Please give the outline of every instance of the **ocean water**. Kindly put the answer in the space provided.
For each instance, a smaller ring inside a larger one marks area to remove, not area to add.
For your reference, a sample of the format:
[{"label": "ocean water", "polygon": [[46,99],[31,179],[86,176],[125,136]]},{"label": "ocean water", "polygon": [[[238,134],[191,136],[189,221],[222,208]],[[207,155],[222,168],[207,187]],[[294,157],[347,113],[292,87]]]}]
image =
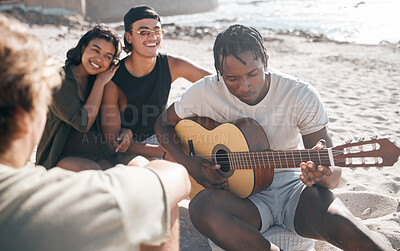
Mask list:
[{"label": "ocean water", "polygon": [[163,23],[174,23],[178,25],[185,25],[200,26],[205,25],[219,28],[229,26],[230,24],[239,23],[259,28],[268,28],[285,31],[300,30],[317,34],[324,34],[329,38],[338,41],[352,42],[363,44],[378,44],[384,42],[396,44],[400,43],[400,0],[219,0],[219,7],[211,12],[188,15],[167,16],[163,18]]}]

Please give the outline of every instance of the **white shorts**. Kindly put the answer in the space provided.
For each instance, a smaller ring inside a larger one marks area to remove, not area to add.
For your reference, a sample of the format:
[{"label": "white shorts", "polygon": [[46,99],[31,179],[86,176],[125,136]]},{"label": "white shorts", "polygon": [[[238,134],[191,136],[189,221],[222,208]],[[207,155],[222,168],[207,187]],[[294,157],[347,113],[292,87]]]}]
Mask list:
[{"label": "white shorts", "polygon": [[263,233],[273,225],[280,225],[294,232],[295,232],[294,225],[294,219],[295,213],[301,193],[306,188],[305,184],[300,180],[299,176],[302,172],[276,172],[272,183],[270,187],[256,194],[250,196],[249,198],[255,205],[260,213],[261,221],[261,227],[260,232]]}]

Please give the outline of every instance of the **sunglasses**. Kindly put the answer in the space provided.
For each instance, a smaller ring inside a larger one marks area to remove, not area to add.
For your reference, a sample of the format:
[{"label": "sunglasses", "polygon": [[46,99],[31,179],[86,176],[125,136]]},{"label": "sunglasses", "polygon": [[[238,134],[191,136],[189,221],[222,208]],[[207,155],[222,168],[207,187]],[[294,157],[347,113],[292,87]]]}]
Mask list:
[{"label": "sunglasses", "polygon": [[155,36],[163,36],[166,32],[165,30],[161,29],[151,30],[147,29],[135,30],[132,29],[130,30],[136,33],[141,35],[142,36],[150,36],[151,33],[154,33]]}]

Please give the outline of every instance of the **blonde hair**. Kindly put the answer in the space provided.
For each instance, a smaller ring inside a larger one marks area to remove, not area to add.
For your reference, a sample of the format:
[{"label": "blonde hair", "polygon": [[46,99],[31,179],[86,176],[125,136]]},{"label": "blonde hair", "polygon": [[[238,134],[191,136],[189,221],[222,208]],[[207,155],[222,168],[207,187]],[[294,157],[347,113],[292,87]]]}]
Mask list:
[{"label": "blonde hair", "polygon": [[56,63],[48,56],[40,39],[28,32],[28,27],[13,18],[0,14],[0,114],[0,154],[5,151],[17,133],[20,128],[15,116],[15,112],[17,108],[25,111],[32,116],[36,115],[37,108],[49,105],[52,89],[61,83],[61,77]]}]

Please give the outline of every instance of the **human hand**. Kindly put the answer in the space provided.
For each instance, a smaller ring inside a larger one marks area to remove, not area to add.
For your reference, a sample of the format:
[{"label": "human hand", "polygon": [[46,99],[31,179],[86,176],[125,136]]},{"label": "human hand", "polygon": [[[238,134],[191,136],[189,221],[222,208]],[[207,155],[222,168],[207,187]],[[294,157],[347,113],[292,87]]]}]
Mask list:
[{"label": "human hand", "polygon": [[133,134],[131,130],[127,128],[122,128],[117,138],[117,141],[114,142],[114,146],[116,147],[115,152],[126,152],[130,145],[131,139],[132,141]]},{"label": "human hand", "polygon": [[104,86],[109,83],[112,79],[116,71],[119,67],[119,65],[114,65],[116,66],[111,66],[106,70],[103,72],[96,75],[96,79],[95,83],[98,83]]},{"label": "human hand", "polygon": [[[300,178],[305,185],[309,187],[311,187],[314,183],[318,183],[319,182],[327,176],[330,176],[332,173],[332,169],[333,168],[320,165],[317,168],[314,163],[315,162],[310,161],[304,162],[300,163],[301,173]],[[326,143],[325,140],[321,139],[312,149],[320,150],[324,148]]]},{"label": "human hand", "polygon": [[186,166],[191,177],[196,180],[196,182],[203,186],[205,188],[219,189],[226,190],[228,186],[227,179],[219,175],[215,170],[219,169],[221,165],[210,162],[206,159],[196,156],[192,157],[188,156],[187,162],[188,164],[184,166]]}]

